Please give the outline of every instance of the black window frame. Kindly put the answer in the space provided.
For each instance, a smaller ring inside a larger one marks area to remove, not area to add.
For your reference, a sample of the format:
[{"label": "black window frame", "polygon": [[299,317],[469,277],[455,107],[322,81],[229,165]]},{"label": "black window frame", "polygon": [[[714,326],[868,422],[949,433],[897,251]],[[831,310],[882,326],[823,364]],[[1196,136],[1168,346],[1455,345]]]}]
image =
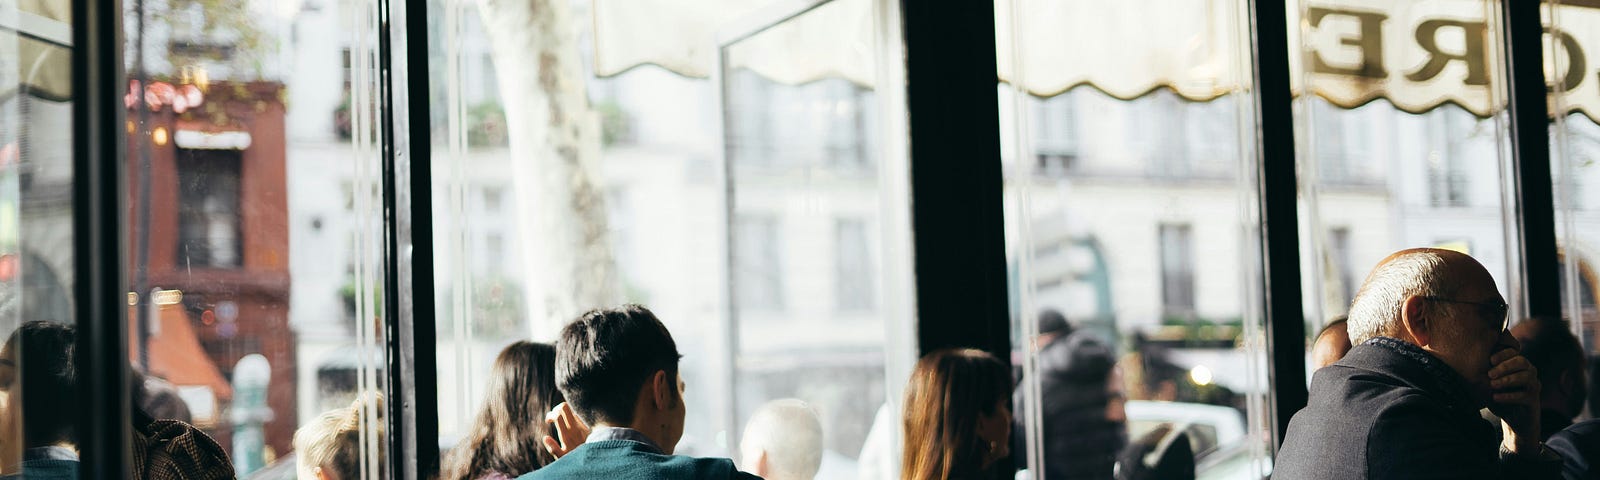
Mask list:
[{"label": "black window frame", "polygon": [[[910,151],[917,344],[921,352],[962,345],[1009,356],[1010,336],[1003,220],[994,10],[991,2],[935,2],[884,0],[895,3],[900,14]],[[129,425],[124,212],[126,148],[121,0],[72,0],[73,167],[74,303],[78,321],[83,387],[82,478],[122,478],[129,467]],[[385,296],[387,345],[391,428],[389,457],[396,478],[430,478],[438,473],[437,384],[434,319],[431,174],[430,159],[426,21],[425,0],[379,0],[379,7],[387,12],[379,47],[380,71],[388,80],[378,92],[390,108],[382,109],[382,123],[391,133],[382,145],[385,219],[385,283],[403,293]],[[1261,215],[1263,304],[1268,332],[1269,378],[1277,444],[1291,415],[1305,404],[1304,325],[1300,285],[1294,123],[1291,105],[1285,1],[1253,2],[1251,41]],[[1545,84],[1542,72],[1540,2],[1501,1],[1501,35],[1509,95],[1517,226],[1520,237],[1522,315],[1561,315]]]}]

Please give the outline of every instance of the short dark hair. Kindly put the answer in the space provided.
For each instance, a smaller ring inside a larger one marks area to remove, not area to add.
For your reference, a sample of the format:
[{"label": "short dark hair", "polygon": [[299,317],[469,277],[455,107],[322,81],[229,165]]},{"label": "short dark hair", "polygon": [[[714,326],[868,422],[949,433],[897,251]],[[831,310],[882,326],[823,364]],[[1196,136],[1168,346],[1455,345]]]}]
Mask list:
[{"label": "short dark hair", "polygon": [[41,321],[29,321],[21,325],[6,341],[4,347],[10,354],[16,376],[14,382],[20,383],[22,407],[27,420],[23,423],[23,441],[25,447],[39,447],[64,442],[76,443],[75,417],[79,414],[75,359],[76,345],[75,328],[70,325]]},{"label": "short dark hair", "polygon": [[[1579,379],[1584,379],[1585,357],[1581,343],[1572,332],[1570,323],[1559,317],[1530,317],[1512,328],[1512,332],[1521,344],[1520,354],[1537,369],[1540,384],[1546,389],[1558,388],[1562,376],[1570,372],[1576,372]],[[1587,389],[1579,385],[1568,400],[1570,412],[1578,412],[1584,405]]]},{"label": "short dark hair", "polygon": [[638,305],[626,305],[618,308],[591,310],[564,327],[556,344],[556,376],[557,386],[568,403],[584,420],[592,425],[600,421],[616,425],[625,425],[633,421],[634,408],[638,395],[655,372],[664,371],[675,381],[681,356],[672,337],[665,326],[650,310]]},{"label": "short dark hair", "polygon": [[1038,335],[1045,335],[1058,333],[1064,335],[1072,333],[1072,327],[1064,314],[1057,310],[1053,309],[1045,309],[1039,312],[1037,319]]}]

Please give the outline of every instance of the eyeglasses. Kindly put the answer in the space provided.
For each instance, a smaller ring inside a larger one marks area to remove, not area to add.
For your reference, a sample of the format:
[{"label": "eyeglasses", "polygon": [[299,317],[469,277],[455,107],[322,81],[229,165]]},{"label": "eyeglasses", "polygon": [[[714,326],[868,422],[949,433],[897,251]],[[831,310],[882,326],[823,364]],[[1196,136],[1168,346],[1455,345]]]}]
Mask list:
[{"label": "eyeglasses", "polygon": [[1505,301],[1479,302],[1464,301],[1433,296],[1425,296],[1424,299],[1438,302],[1471,305],[1479,307],[1489,319],[1497,319],[1500,326],[1500,330],[1504,330],[1507,326],[1509,306]]}]

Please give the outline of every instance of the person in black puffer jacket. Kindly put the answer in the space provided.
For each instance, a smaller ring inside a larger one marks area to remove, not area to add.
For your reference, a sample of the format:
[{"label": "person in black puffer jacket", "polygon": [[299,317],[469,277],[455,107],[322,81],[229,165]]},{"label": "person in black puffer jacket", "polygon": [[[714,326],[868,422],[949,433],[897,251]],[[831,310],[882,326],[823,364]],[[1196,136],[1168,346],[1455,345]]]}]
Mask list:
[{"label": "person in black puffer jacket", "polygon": [[[1116,355],[1112,348],[1089,332],[1073,330],[1056,311],[1044,311],[1040,316],[1041,335],[1047,342],[1038,351],[1039,394],[1041,399],[1043,472],[1036,477],[1048,480],[1103,480],[1111,478],[1118,455],[1128,444],[1121,379],[1116,374]],[[1020,468],[1027,468],[1026,430],[1023,423],[1026,403],[1026,389],[1019,388],[1013,397],[1016,410],[1013,438],[1015,457]]]}]

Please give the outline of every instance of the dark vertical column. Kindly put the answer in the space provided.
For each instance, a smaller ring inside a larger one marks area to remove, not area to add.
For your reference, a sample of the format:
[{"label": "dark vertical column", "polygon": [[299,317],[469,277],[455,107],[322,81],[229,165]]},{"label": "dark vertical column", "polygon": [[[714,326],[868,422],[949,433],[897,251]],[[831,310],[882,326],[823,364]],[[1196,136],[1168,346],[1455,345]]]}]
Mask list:
[{"label": "dark vertical column", "polygon": [[78,417],[80,460],[80,478],[126,478],[129,474],[130,419],[128,381],[127,298],[124,271],[124,214],[120,203],[125,197],[123,156],[125,152],[123,96],[125,87],[122,65],[122,3],[118,0],[71,0],[72,51],[71,66],[73,114],[73,291],[78,339],[76,349],[81,411]]},{"label": "dark vertical column", "polygon": [[1559,262],[1557,258],[1549,141],[1550,118],[1547,102],[1547,89],[1544,75],[1541,43],[1543,34],[1540,9],[1543,2],[1532,0],[1501,0],[1502,32],[1506,64],[1510,134],[1513,141],[1513,164],[1517,173],[1514,186],[1517,194],[1516,212],[1521,241],[1523,277],[1523,295],[1529,315],[1558,317],[1562,314],[1559,287]]},{"label": "dark vertical column", "polygon": [[901,0],[908,117],[919,349],[924,353],[944,347],[976,347],[1009,359],[1009,321],[1004,232],[994,12],[991,1],[938,2]]},{"label": "dark vertical column", "polygon": [[388,382],[389,466],[390,478],[417,480],[436,478],[439,470],[437,383],[433,241],[431,207],[431,129],[428,93],[428,32],[426,14],[428,0],[379,0],[381,10],[387,12],[379,31],[379,67],[382,91],[383,167],[385,238],[385,341]]},{"label": "dark vertical column", "polygon": [[1260,199],[1265,315],[1271,364],[1269,371],[1272,407],[1276,418],[1274,445],[1281,445],[1290,418],[1307,403],[1304,351],[1305,337],[1299,259],[1296,160],[1287,29],[1286,0],[1254,0],[1252,39],[1257,136],[1258,174]]}]

